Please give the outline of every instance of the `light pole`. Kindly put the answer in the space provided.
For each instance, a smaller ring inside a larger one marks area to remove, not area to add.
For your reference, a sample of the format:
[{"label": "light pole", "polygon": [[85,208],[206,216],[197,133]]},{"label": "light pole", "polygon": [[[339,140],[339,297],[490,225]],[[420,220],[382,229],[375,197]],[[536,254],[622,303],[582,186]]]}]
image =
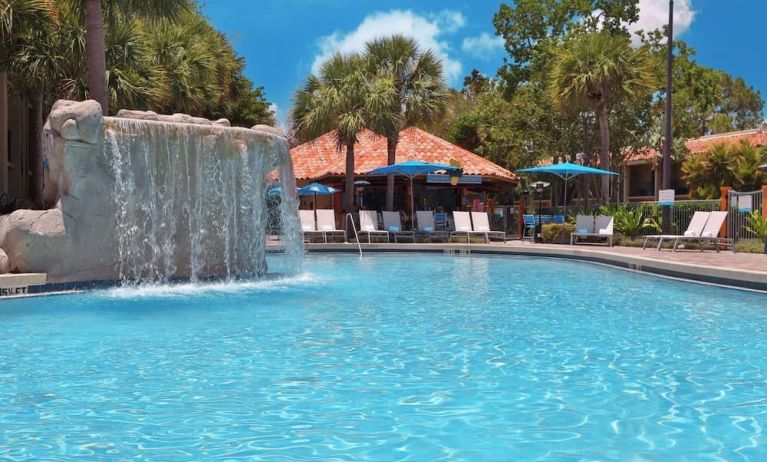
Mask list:
[{"label": "light pole", "polygon": [[542,232],[541,214],[542,200],[542,196],[544,189],[550,185],[550,183],[541,181],[538,181],[531,184],[530,187],[536,191],[538,195],[538,199],[537,218],[535,225],[535,242],[541,242],[542,238],[541,232]]},{"label": "light pole", "polygon": [[[665,113],[665,124],[663,150],[663,167],[662,171],[663,179],[663,189],[667,190],[671,188],[671,152],[672,130],[672,90],[673,44],[673,0],[669,0],[669,13],[666,66],[666,90]],[[664,234],[670,233],[671,229],[671,210],[669,205],[663,205],[663,221],[662,226]]]}]

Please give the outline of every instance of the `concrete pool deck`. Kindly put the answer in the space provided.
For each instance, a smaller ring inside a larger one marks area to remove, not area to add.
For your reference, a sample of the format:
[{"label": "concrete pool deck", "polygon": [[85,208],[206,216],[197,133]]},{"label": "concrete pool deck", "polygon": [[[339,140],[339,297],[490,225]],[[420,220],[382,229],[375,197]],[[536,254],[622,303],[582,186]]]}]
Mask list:
[{"label": "concrete pool deck", "polygon": [[[674,252],[665,249],[661,251],[629,247],[611,247],[584,244],[575,245],[535,244],[528,242],[509,241],[486,244],[435,243],[383,243],[361,244],[363,252],[434,252],[452,254],[489,254],[564,258],[605,264],[635,271],[702,282],[767,292],[767,255],[758,254],[734,253],[730,251],[722,251],[718,253],[713,250],[678,250]],[[358,252],[357,244],[341,243],[304,244],[308,253],[323,252]]]}]

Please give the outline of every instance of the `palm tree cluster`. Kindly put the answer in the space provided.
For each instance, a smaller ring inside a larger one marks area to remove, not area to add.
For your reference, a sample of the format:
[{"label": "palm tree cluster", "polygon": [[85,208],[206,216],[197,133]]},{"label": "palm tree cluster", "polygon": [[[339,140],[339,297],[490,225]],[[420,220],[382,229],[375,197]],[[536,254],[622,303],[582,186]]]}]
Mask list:
[{"label": "palm tree cluster", "polygon": [[689,186],[694,196],[707,199],[720,197],[720,186],[729,186],[739,191],[749,191],[758,190],[767,179],[767,173],[759,169],[760,165],[767,163],[767,149],[755,146],[746,140],[735,144],[727,144],[721,143],[714,145],[706,152],[695,155],[688,155],[682,163],[682,176]]},{"label": "palm tree cluster", "polygon": [[[324,63],[318,75],[309,77],[301,88],[296,91],[291,116],[292,125],[300,141],[308,141],[329,132],[333,131],[339,150],[346,148],[346,166],[344,210],[350,212],[353,206],[354,158],[354,146],[360,133],[367,128],[387,139],[388,165],[396,164],[396,150],[400,131],[407,126],[434,122],[444,111],[448,95],[443,78],[442,63],[430,50],[421,50],[414,39],[397,35],[368,42],[365,53],[337,54]],[[386,210],[392,210],[394,185],[393,176],[387,180]]]},{"label": "palm tree cluster", "polygon": [[42,194],[42,155],[39,136],[46,111],[56,99],[95,99],[100,102],[105,114],[113,114],[120,108],[152,110],[162,113],[185,112],[214,119],[226,117],[235,125],[251,126],[258,123],[274,124],[273,116],[261,88],[256,88],[244,75],[244,60],[238,57],[224,35],[214,29],[200,13],[192,0],[0,0],[0,72],[7,72],[13,90],[26,96],[30,104],[30,163],[32,170],[30,198],[40,205]]}]

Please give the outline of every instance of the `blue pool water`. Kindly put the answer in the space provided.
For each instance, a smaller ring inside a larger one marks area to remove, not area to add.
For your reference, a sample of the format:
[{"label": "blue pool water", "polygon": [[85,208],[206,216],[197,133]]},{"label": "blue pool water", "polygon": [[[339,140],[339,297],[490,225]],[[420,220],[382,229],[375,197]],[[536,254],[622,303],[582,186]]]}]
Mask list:
[{"label": "blue pool water", "polygon": [[0,460],[206,460],[340,461],[680,460],[767,460],[767,296],[662,279],[584,263],[542,259],[410,255],[365,257],[327,256],[306,258],[307,274],[288,280],[257,283],[110,290],[81,294],[0,302]]}]

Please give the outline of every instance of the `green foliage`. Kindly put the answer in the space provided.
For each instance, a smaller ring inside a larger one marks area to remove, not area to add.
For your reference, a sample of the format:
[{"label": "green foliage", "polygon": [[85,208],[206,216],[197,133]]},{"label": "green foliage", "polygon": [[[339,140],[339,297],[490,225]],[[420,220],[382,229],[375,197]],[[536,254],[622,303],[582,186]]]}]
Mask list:
[{"label": "green foliage", "polygon": [[[160,112],[183,112],[213,118],[227,117],[235,125],[251,126],[258,123],[273,124],[274,120],[261,88],[255,88],[244,75],[244,62],[235,53],[228,41],[186,0],[153,0],[149,2],[125,1],[105,1],[105,48],[107,68],[109,108],[114,112],[122,108],[151,109]],[[33,1],[27,0],[0,0],[0,39],[6,46],[0,47],[0,69],[9,70],[11,82],[15,88],[44,85],[46,105],[60,98],[84,99],[89,97],[86,54],[84,2],[80,0]],[[2,24],[13,24],[13,29],[3,28]]]},{"label": "green foliage", "polygon": [[749,232],[756,234],[758,238],[767,243],[767,216],[762,215],[761,211],[754,210],[746,217],[746,224],[745,229]]},{"label": "green foliage", "polygon": [[641,208],[629,208],[624,205],[610,205],[599,208],[599,214],[613,216],[614,221],[613,225],[616,232],[631,238],[638,236],[641,231],[648,229],[659,232],[661,231],[661,227],[655,218],[647,215],[645,210]]},{"label": "green foliage", "polygon": [[569,242],[570,236],[575,230],[575,225],[570,223],[558,224],[550,223],[541,225],[541,239],[546,243]]},{"label": "green foliage", "polygon": [[688,156],[682,164],[682,174],[684,179],[690,187],[692,192],[695,197],[710,199],[720,197],[720,186],[728,186],[740,191],[749,191],[759,189],[763,183],[767,181],[767,175],[757,167],[767,161],[767,152],[765,148],[752,145],[749,141],[743,141],[736,144],[729,145],[721,143],[714,145],[707,151],[701,154]]},{"label": "green foliage", "polygon": [[764,241],[757,239],[742,239],[735,243],[734,252],[747,253],[754,253],[759,254],[764,253]]}]

